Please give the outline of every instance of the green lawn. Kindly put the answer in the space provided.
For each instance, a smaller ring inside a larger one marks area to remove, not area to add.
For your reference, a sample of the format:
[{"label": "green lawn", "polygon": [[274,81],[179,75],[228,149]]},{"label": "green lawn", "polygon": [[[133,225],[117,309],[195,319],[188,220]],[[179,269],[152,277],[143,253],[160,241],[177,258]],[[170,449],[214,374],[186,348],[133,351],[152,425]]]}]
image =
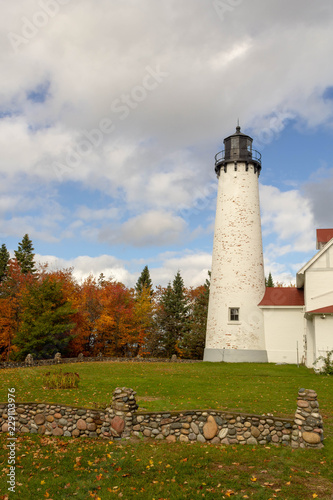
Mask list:
[{"label": "green lawn", "polygon": [[[305,368],[285,365],[202,363],[191,364],[171,363],[83,363],[72,365],[32,368],[1,371],[0,403],[7,401],[7,387],[15,387],[18,401],[52,402],[102,408],[109,404],[114,388],[118,386],[131,387],[137,391],[139,409],[153,410],[217,408],[256,413],[270,413],[292,417],[295,411],[298,388],[302,387],[316,390],[324,422],[325,446],[323,450],[295,450],[280,447],[222,446],[157,442],[140,440],[123,441],[111,443],[92,439],[50,438],[33,435],[19,437],[17,444],[17,491],[8,498],[29,499],[48,498],[54,500],[66,498],[95,499],[123,498],[162,499],[204,498],[307,499],[313,498],[330,499],[333,491],[333,377],[320,376]],[[79,388],[67,390],[43,390],[43,373],[59,369],[78,372],[80,376]],[[0,436],[2,481],[0,487],[0,496],[7,494],[6,475],[7,460],[6,437]]]}]

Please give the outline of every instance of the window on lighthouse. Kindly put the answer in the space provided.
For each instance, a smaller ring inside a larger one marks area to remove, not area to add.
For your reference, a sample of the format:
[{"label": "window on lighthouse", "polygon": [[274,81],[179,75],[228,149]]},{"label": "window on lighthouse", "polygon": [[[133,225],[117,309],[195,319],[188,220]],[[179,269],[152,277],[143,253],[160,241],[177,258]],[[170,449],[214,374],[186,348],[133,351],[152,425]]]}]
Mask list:
[{"label": "window on lighthouse", "polygon": [[239,321],[239,308],[229,308],[229,320],[232,321]]}]

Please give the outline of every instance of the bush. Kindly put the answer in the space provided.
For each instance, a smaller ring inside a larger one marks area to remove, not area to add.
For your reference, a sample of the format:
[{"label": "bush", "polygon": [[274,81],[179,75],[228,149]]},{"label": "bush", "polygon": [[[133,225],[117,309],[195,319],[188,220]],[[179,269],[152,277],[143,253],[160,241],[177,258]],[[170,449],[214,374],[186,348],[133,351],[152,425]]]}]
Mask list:
[{"label": "bush", "polygon": [[319,371],[319,373],[329,375],[333,375],[333,359],[331,359],[333,355],[333,350],[327,352],[326,356],[321,356],[316,359],[314,363],[315,366],[319,361],[323,361],[323,365]]},{"label": "bush", "polygon": [[80,378],[78,373],[70,372],[65,372],[67,373],[61,371],[57,372],[49,372],[44,375],[44,380],[45,388],[50,389],[62,389],[77,388],[79,383],[79,378]]}]

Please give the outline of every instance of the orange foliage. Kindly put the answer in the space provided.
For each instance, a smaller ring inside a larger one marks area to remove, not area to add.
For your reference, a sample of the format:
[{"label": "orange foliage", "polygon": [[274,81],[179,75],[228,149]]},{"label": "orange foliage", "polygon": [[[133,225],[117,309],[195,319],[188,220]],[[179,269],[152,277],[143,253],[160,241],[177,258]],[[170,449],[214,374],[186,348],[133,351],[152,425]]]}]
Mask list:
[{"label": "orange foliage", "polygon": [[123,356],[131,354],[136,341],[136,326],[134,310],[135,303],[133,290],[128,289],[121,283],[113,281],[108,281],[103,283],[100,292],[100,300],[102,308],[102,312],[96,323],[96,338],[95,349],[111,356]]}]

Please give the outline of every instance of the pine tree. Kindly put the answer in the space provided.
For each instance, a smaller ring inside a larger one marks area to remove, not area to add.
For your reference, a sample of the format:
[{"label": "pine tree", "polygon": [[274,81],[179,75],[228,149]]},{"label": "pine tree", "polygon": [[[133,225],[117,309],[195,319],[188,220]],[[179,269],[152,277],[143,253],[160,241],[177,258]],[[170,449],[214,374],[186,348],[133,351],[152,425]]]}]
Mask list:
[{"label": "pine tree", "polygon": [[163,356],[170,357],[174,354],[179,354],[179,347],[185,334],[188,329],[188,320],[189,306],[188,299],[182,278],[179,271],[178,271],[174,279],[173,284],[169,283],[168,285],[162,292],[158,311],[156,315],[156,323],[157,329],[155,347],[158,353]]},{"label": "pine tree", "polygon": [[23,360],[26,355],[30,353],[37,359],[49,358],[54,356],[57,351],[64,353],[66,346],[72,338],[71,331],[76,325],[70,319],[75,312],[71,305],[64,297],[62,287],[62,283],[47,276],[42,283],[36,282],[30,285],[22,297],[20,317],[20,325],[17,333],[14,339],[13,344],[18,348],[18,357]]},{"label": "pine tree", "polygon": [[34,266],[35,266],[33,248],[32,242],[29,237],[26,233],[21,242],[18,246],[18,250],[14,251],[16,259],[20,265],[22,274],[26,274],[31,273],[35,273],[36,270]]},{"label": "pine tree", "polygon": [[6,278],[10,256],[5,244],[2,244],[0,251],[0,283]]},{"label": "pine tree", "polygon": [[[181,352],[183,357],[191,359],[203,359],[203,355],[205,346],[209,297],[210,281],[211,280],[207,279],[204,285],[198,287],[190,292],[192,298],[191,303],[191,311],[189,321],[189,328],[185,334],[180,345]],[[208,272],[210,278],[211,273]]]},{"label": "pine tree", "polygon": [[274,287],[274,285],[275,287],[274,282],[270,271],[269,274],[268,279],[265,279],[266,283],[266,287]]},{"label": "pine tree", "polygon": [[137,296],[141,294],[144,288],[148,289],[149,291],[150,296],[152,296],[153,292],[152,286],[153,288],[152,282],[150,277],[150,273],[147,264],[142,271],[140,276],[137,281],[135,288],[136,294]]}]

